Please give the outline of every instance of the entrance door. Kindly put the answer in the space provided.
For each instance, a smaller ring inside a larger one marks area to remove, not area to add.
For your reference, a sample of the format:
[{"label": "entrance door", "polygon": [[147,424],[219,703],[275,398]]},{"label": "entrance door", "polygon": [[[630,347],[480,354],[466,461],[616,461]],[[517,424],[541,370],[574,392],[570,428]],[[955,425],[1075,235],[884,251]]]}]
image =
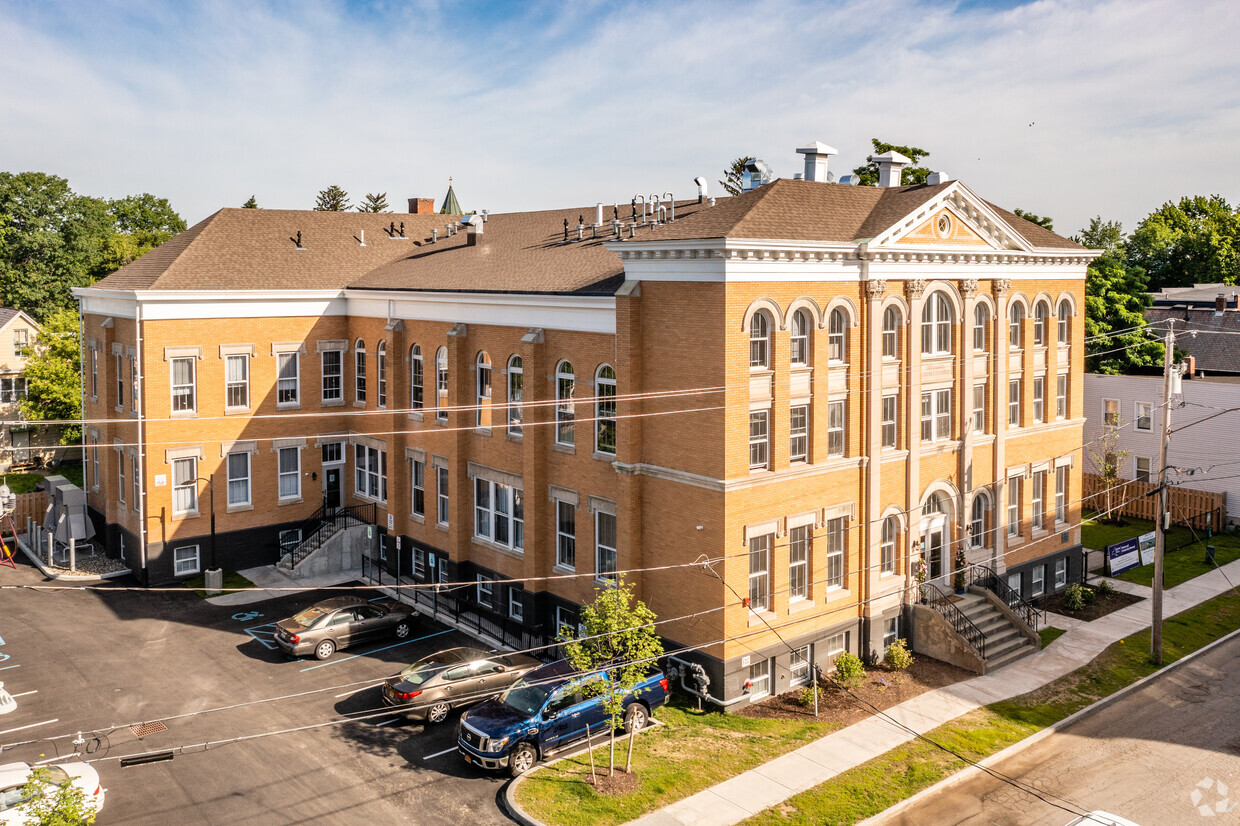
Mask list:
[{"label": "entrance door", "polygon": [[337,467],[324,468],[324,504],[329,511],[342,508],[341,469]]},{"label": "entrance door", "polygon": [[929,560],[929,579],[938,579],[947,573],[945,566],[945,526],[940,523],[930,528],[929,532],[926,536],[927,548],[927,553]]}]

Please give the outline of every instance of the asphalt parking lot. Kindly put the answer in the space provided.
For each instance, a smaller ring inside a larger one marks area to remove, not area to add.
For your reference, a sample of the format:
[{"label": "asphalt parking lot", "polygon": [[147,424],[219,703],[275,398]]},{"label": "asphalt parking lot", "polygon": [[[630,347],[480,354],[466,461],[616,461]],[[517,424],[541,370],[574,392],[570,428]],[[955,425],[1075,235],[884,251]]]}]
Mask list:
[{"label": "asphalt parking lot", "polygon": [[[509,822],[496,802],[507,778],[487,775],[466,765],[455,752],[456,712],[442,726],[429,728],[384,711],[377,683],[412,661],[441,648],[474,643],[468,636],[424,618],[410,640],[388,639],[341,651],[325,662],[289,659],[270,642],[271,624],[320,599],[348,592],[294,594],[242,607],[216,606],[189,591],[173,593],[103,589],[85,591],[0,590],[0,680],[17,699],[18,709],[0,717],[0,745],[30,742],[5,748],[0,762],[37,760],[88,751],[108,793],[98,824],[218,824],[369,823],[484,824]],[[120,756],[195,745],[170,761],[121,768]],[[22,563],[17,570],[0,567],[0,585],[45,583],[39,571]],[[129,725],[158,720],[168,728],[138,737]],[[363,718],[334,725],[304,728],[348,717]],[[75,747],[72,741],[79,730],[86,742]],[[269,702],[255,702],[292,694],[303,695]]]}]

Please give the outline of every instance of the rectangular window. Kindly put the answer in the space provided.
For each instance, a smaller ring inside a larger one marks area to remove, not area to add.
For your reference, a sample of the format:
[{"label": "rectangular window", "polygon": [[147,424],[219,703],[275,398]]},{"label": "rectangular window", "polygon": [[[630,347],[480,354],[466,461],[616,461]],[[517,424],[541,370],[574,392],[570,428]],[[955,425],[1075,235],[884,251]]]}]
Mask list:
[{"label": "rectangular window", "polygon": [[1067,558],[1055,560],[1054,565],[1054,588],[1057,590],[1065,586],[1067,582]]},{"label": "rectangular window", "polygon": [[748,590],[749,606],[752,611],[768,611],[770,589],[769,578],[771,549],[773,544],[773,534],[750,537]]},{"label": "rectangular window", "polygon": [[197,458],[173,459],[173,512],[179,514],[194,512],[198,511],[197,486]]},{"label": "rectangular window", "polygon": [[509,363],[507,386],[508,386],[507,427],[508,433],[517,436],[522,435],[523,411],[523,370],[521,358],[513,357]]},{"label": "rectangular window", "polygon": [[845,518],[840,517],[828,520],[826,534],[827,542],[826,571],[826,581],[828,590],[846,587],[846,533]]},{"label": "rectangular window", "polygon": [[972,422],[973,432],[978,433],[985,433],[986,384],[978,384],[973,386],[973,411]]},{"label": "rectangular window", "polygon": [[1044,512],[1045,472],[1040,471],[1033,474],[1033,480],[1031,502],[1031,514],[1032,528],[1040,530],[1044,525]]},{"label": "rectangular window", "polygon": [[22,328],[14,329],[14,356],[21,358],[26,355],[29,342],[29,330]]},{"label": "rectangular window", "polygon": [[1113,399],[1103,399],[1103,417],[1104,425],[1112,427],[1118,426],[1120,421],[1119,406],[1119,400]]},{"label": "rectangular window", "polygon": [[366,363],[366,351],[360,347],[355,352],[355,401],[361,403],[366,401],[367,388]]},{"label": "rectangular window", "polygon": [[1135,457],[1135,480],[1140,482],[1149,483],[1151,480],[1151,459],[1147,457]]},{"label": "rectangular window", "polygon": [[296,447],[279,448],[278,457],[278,493],[280,499],[296,498],[300,496],[301,492],[300,448]]},{"label": "rectangular window", "polygon": [[98,350],[92,349],[90,352],[90,373],[91,377],[90,382],[90,393],[91,397],[97,399],[98,395]]},{"label": "rectangular window", "polygon": [[359,496],[383,502],[387,501],[386,451],[363,444],[355,444],[355,490]]},{"label": "rectangular window", "polygon": [[96,439],[92,446],[92,463],[91,480],[93,489],[98,490],[100,485],[100,471],[99,448]]},{"label": "rectangular window", "polygon": [[749,666],[749,694],[751,702],[769,695],[771,690],[770,681],[770,661],[765,658],[761,658]]},{"label": "rectangular window", "polygon": [[126,489],[125,464],[124,455],[118,449],[117,456],[118,482],[118,504],[124,506],[126,499]]},{"label": "rectangular window", "polygon": [[1007,535],[1013,537],[1018,536],[1020,532],[1021,476],[1010,476],[1007,482]]},{"label": "rectangular window", "polygon": [[[191,357],[171,358],[171,408],[173,412],[193,412],[196,408],[195,390],[195,358]],[[118,371],[120,366],[118,355]]]},{"label": "rectangular window", "polygon": [[1135,402],[1135,430],[1142,431],[1148,432],[1152,430],[1152,405],[1147,402]]},{"label": "rectangular window", "polygon": [[295,352],[277,354],[277,405],[295,405],[299,403],[299,354]]},{"label": "rectangular window", "polygon": [[922,392],[921,411],[921,435],[923,441],[945,441],[951,439],[951,393],[950,389]]},{"label": "rectangular window", "polygon": [[322,402],[328,402],[343,401],[343,352],[338,350],[323,351],[321,355],[322,373]]},{"label": "rectangular window", "polygon": [[555,611],[555,624],[557,637],[561,639],[566,639],[571,638],[574,633],[575,625],[575,619],[571,610],[563,606],[556,606]]},{"label": "rectangular window", "polygon": [[1021,415],[1020,413],[1021,401],[1021,379],[1009,380],[1009,400],[1008,404],[1009,410],[1008,424],[1012,427],[1019,427]]},{"label": "rectangular window", "polygon": [[114,355],[117,398],[116,408],[123,408],[124,404],[123,356],[118,353]]},{"label": "rectangular window", "polygon": [[789,687],[794,688],[810,684],[811,680],[812,655],[811,646],[807,645],[792,651],[790,660],[789,675]]},{"label": "rectangular window", "polygon": [[882,403],[881,446],[885,448],[896,448],[898,436],[897,421],[898,396],[894,395],[882,396]]},{"label": "rectangular window", "polygon": [[523,589],[516,587],[510,587],[508,593],[508,616],[513,619],[519,622],[523,622],[523,610],[524,604]]},{"label": "rectangular window", "polygon": [[809,579],[808,575],[812,538],[812,526],[808,525],[790,529],[789,534],[789,600],[802,600],[809,598]]},{"label": "rectangular window", "polygon": [[341,442],[328,442],[321,445],[321,463],[325,465],[344,463],[343,446]]},{"label": "rectangular window", "polygon": [[302,543],[303,537],[303,533],[301,528],[280,530],[278,536],[278,545],[282,555],[289,553],[296,549]]},{"label": "rectangular window", "polygon": [[570,502],[556,499],[556,508],[557,520],[556,524],[557,536],[557,546],[556,565],[575,571],[575,506]]},{"label": "rectangular window", "polygon": [[1019,573],[1012,573],[1007,575],[1007,583],[1009,588],[1010,588],[1018,595],[1022,595],[1022,575]]},{"label": "rectangular window", "polygon": [[575,444],[574,424],[575,420],[575,404],[573,400],[575,393],[575,376],[571,371],[571,366],[564,363],[558,368],[556,376],[556,444],[571,446]]},{"label": "rectangular window", "polygon": [[445,526],[449,525],[449,482],[448,469],[443,467],[436,468],[437,474],[437,524]]},{"label": "rectangular window", "polygon": [[1066,505],[1067,501],[1068,473],[1069,467],[1065,465],[1056,468],[1055,514],[1056,521],[1062,523],[1067,521]]},{"label": "rectangular window", "polygon": [[617,523],[615,514],[597,511],[595,517],[596,554],[595,552],[596,578],[615,580],[617,568]]},{"label": "rectangular window", "polygon": [[230,453],[227,457],[227,506],[251,504],[250,481],[250,475],[251,455],[247,452],[241,453]]},{"label": "rectangular window", "polygon": [[420,548],[414,548],[413,555],[413,570],[415,578],[421,579],[425,579],[427,574],[426,567],[426,552]]},{"label": "rectangular window", "polygon": [[1036,598],[1044,594],[1045,576],[1045,565],[1037,565],[1032,569],[1031,598]]},{"label": "rectangular window", "polygon": [[749,463],[751,470],[764,469],[768,467],[769,452],[768,447],[768,411],[750,412],[749,423]]},{"label": "rectangular window", "polygon": [[138,409],[138,402],[140,394],[139,385],[139,375],[136,356],[129,356],[129,363],[131,386],[130,396],[131,400],[130,407],[132,411],[136,413]]},{"label": "rectangular window", "polygon": [[882,644],[884,651],[891,645],[895,643],[899,637],[899,617],[892,617],[884,621],[884,634],[882,640]]},{"label": "rectangular window", "polygon": [[1067,398],[1068,378],[1068,374],[1059,374],[1056,378],[1056,418],[1060,420],[1067,418]]},{"label": "rectangular window", "polygon": [[828,670],[833,670],[836,660],[847,650],[848,644],[848,639],[847,632],[843,632],[834,635],[828,638],[825,643],[826,653],[826,664]]},{"label": "rectangular window", "polygon": [[889,517],[883,520],[880,535],[880,574],[893,574],[895,570],[897,531],[898,526],[895,517]]},{"label": "rectangular window", "polygon": [[248,371],[249,355],[228,355],[225,359],[226,396],[224,405],[228,408],[249,408],[249,378]]},{"label": "rectangular window", "polygon": [[523,496],[521,490],[510,486],[480,478],[475,478],[475,536],[517,551],[523,551]]},{"label": "rectangular window", "polygon": [[200,571],[200,557],[198,545],[178,547],[174,551],[174,576],[185,576],[195,574]]},{"label": "rectangular window", "polygon": [[425,516],[425,463],[416,459],[411,461],[412,498],[411,511],[414,515]]},{"label": "rectangular window", "polygon": [[806,461],[808,454],[808,407],[803,405],[790,407],[790,461]]},{"label": "rectangular window", "polygon": [[1041,423],[1045,421],[1044,414],[1044,377],[1035,377],[1033,381],[1033,420],[1037,423]]},{"label": "rectangular window", "polygon": [[493,586],[491,578],[485,575],[479,574],[476,577],[476,600],[478,604],[488,606],[492,605],[493,591]]},{"label": "rectangular window", "polygon": [[827,452],[828,456],[840,457],[845,455],[845,403],[841,401],[833,401],[828,403]]}]

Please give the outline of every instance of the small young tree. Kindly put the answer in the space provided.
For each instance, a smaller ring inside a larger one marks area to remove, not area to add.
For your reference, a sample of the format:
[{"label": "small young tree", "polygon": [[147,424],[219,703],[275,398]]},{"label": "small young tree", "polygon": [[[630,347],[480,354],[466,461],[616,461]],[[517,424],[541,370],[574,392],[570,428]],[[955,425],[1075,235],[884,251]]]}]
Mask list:
[{"label": "small young tree", "polygon": [[[28,397],[20,402],[22,416],[31,421],[50,420],[74,421],[81,418],[81,353],[79,343],[79,323],[75,310],[62,309],[54,312],[47,319],[38,335],[25,367]],[[70,445],[79,443],[81,438],[80,425],[61,425],[61,444]]]},{"label": "small young tree", "polygon": [[77,826],[94,823],[96,816],[95,806],[87,799],[83,790],[71,781],[57,783],[48,767],[37,767],[23,789],[23,796],[31,798],[27,804],[23,826]]},{"label": "small young tree", "polygon": [[611,724],[610,761],[609,776],[615,772],[615,732],[625,711],[624,700],[645,678],[659,656],[663,655],[663,648],[654,626],[656,616],[642,601],[635,599],[628,584],[620,576],[613,585],[599,590],[593,602],[583,607],[581,617],[584,633],[580,638],[573,638],[571,632],[564,639],[565,658],[576,670],[593,675],[583,687],[583,694],[600,697]]},{"label": "small young tree", "polygon": [[389,211],[389,207],[386,197],[386,193],[368,193],[365,197],[364,201],[357,206],[357,211],[369,213],[377,213]]},{"label": "small young tree", "polygon": [[253,209],[259,209],[258,204],[255,195],[251,195],[244,204],[243,202],[242,208]]},{"label": "small young tree", "polygon": [[1092,462],[1101,481],[1104,507],[1102,517],[1118,523],[1120,519],[1118,515],[1112,516],[1112,512],[1115,507],[1114,496],[1115,489],[1120,485],[1119,472],[1124,460],[1131,452],[1119,447],[1119,432],[1123,422],[1117,417],[1103,422],[1103,433],[1094,443],[1087,448]]},{"label": "small young tree", "polygon": [[725,178],[719,181],[724,190],[730,195],[735,196],[742,194],[743,190],[743,178],[746,164],[755,158],[751,156],[743,156],[736,159],[724,170]]},{"label": "small young tree", "polygon": [[326,189],[319,192],[316,201],[314,211],[348,211],[350,206],[348,199],[348,193],[336,185],[331,185]]}]

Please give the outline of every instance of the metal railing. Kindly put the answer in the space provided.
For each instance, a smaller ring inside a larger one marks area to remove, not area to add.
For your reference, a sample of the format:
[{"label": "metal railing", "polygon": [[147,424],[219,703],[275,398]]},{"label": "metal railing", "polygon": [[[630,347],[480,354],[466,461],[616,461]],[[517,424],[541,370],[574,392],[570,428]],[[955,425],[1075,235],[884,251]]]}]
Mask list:
[{"label": "metal railing", "polygon": [[943,590],[934,584],[927,583],[922,586],[922,594],[925,602],[945,617],[955,630],[977,653],[984,661],[986,656],[986,638],[982,631],[960,610]]},{"label": "metal railing", "polygon": [[351,524],[376,524],[377,506],[373,504],[342,507],[329,506],[325,503],[300,525],[302,537],[300,542],[288,549],[282,548],[282,560],[287,558],[289,566],[294,567],[319,548],[324,541]]},{"label": "metal railing", "polygon": [[1039,611],[1030,603],[1022,599],[1019,593],[1012,589],[1005,580],[985,565],[976,564],[971,567],[971,584],[987,589],[996,595],[1023,622],[1033,631],[1037,632],[1039,617]]}]

